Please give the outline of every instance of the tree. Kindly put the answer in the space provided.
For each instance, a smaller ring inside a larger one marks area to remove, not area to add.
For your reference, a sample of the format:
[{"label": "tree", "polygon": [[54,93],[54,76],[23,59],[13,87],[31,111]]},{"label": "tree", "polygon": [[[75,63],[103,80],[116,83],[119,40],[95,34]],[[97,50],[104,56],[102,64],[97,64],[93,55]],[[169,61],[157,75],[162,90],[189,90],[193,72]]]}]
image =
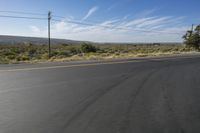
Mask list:
[{"label": "tree", "polygon": [[185,42],[186,46],[196,48],[194,49],[200,50],[200,25],[199,25],[194,29],[196,30],[191,29],[193,30],[186,31],[188,32],[183,36],[184,40],[184,44]]}]

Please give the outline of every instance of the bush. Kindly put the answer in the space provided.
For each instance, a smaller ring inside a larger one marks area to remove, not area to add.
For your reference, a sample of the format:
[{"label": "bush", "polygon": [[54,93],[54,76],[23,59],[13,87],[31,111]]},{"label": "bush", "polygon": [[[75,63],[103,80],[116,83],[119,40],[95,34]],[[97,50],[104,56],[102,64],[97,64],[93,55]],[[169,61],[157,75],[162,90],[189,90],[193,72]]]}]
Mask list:
[{"label": "bush", "polygon": [[92,52],[96,52],[97,50],[98,49],[94,46],[90,44],[84,43],[83,45],[82,43],[80,50],[81,48],[81,52],[86,53]]},{"label": "bush", "polygon": [[14,55],[10,55],[6,57],[10,60],[13,60],[17,57]]},{"label": "bush", "polygon": [[74,47],[70,47],[69,49],[70,53],[74,55],[80,53],[81,53],[80,49]]},{"label": "bush", "polygon": [[69,52],[65,51],[61,51],[63,52],[59,52],[58,55],[60,56],[69,57],[70,56]]},{"label": "bush", "polygon": [[37,50],[35,49],[29,49],[28,53],[30,57],[33,57],[37,52]]},{"label": "bush", "polygon": [[30,60],[28,56],[27,55],[23,55],[21,58],[22,61],[26,61]]}]

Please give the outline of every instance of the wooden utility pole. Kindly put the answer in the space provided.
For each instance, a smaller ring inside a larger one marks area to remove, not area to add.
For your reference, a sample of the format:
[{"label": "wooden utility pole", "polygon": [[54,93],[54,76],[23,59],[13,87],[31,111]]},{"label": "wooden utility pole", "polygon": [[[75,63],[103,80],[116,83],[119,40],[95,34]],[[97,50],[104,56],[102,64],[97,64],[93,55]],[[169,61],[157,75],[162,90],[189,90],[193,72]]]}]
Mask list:
[{"label": "wooden utility pole", "polygon": [[193,33],[194,29],[194,24],[192,24],[192,28],[191,30]]},{"label": "wooden utility pole", "polygon": [[51,39],[50,32],[51,34],[50,30],[51,26],[50,27],[51,21],[51,17],[52,19],[51,14],[52,14],[49,10],[48,15],[48,46],[49,58],[51,58]]},{"label": "wooden utility pole", "polygon": [[189,34],[191,34],[189,36],[191,37],[193,33],[194,29],[194,24],[192,24],[191,30]]}]

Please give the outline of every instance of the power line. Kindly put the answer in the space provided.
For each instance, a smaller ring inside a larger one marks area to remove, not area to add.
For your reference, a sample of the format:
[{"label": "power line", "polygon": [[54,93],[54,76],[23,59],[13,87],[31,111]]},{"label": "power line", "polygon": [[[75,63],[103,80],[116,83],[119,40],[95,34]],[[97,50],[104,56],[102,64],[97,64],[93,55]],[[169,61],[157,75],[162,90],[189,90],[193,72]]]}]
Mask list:
[{"label": "power line", "polygon": [[[67,19],[67,17],[55,15],[52,15],[52,17],[56,18]],[[87,23],[92,23],[90,24],[94,23],[92,24],[97,23],[101,23],[101,21],[88,21],[87,19]],[[85,20],[79,20],[80,22],[85,22]],[[55,20],[58,21],[63,21],[61,20]],[[77,21],[78,21],[78,20],[77,20]]]},{"label": "power line", "polygon": [[[98,26],[104,28],[114,29],[123,30],[132,30],[140,32],[147,32],[152,33],[152,32],[156,33],[160,33],[173,34],[178,34],[182,35],[182,33],[176,32],[168,32],[164,31],[150,30],[134,29],[130,27],[128,27],[124,28],[115,26],[116,27],[110,26],[108,26],[97,24],[94,23],[101,23],[96,21],[91,21],[85,22],[81,20],[81,21],[65,20],[63,20],[69,23],[78,24],[78,25],[93,26]],[[67,17],[62,16],[58,16],[54,15],[54,17],[61,18],[67,19],[65,18]],[[54,20],[52,21],[64,21],[62,20],[52,19]],[[185,32],[184,30],[183,32]]]},{"label": "power line", "polygon": [[[109,26],[98,24],[93,23],[89,22],[90,23],[81,21],[69,20],[64,20],[65,21],[69,23],[81,25],[90,26],[97,26],[99,27],[111,29],[122,30],[130,31],[131,30],[139,32],[157,33],[176,34],[181,34],[183,33],[173,32],[160,31],[154,30],[149,30],[135,29],[127,27],[121,27],[117,26],[113,27],[114,26]],[[34,19],[41,20],[45,20],[48,18],[34,17],[21,16],[9,15],[0,15],[0,17],[8,18],[12,18],[27,19]],[[47,14],[35,13],[29,12],[13,11],[0,11],[0,12],[9,13],[21,14],[38,15],[45,15]],[[54,15],[51,16],[54,17],[66,19],[66,17]],[[51,20],[54,21],[63,21],[63,20],[53,19]]]},{"label": "power line", "polygon": [[[67,20],[65,20],[66,22],[80,25],[93,26],[95,26],[95,24],[89,23],[85,23],[77,21]],[[54,21],[60,22],[64,20],[51,19]]]},{"label": "power line", "polygon": [[26,19],[33,19],[42,20],[46,20],[47,18],[31,17],[21,16],[14,16],[4,15],[0,15],[1,18],[13,18]]},{"label": "power line", "polygon": [[33,15],[46,16],[46,14],[39,13],[27,12],[16,11],[12,11],[0,10],[0,13],[6,13],[19,14]]},{"label": "power line", "polygon": [[[98,26],[99,27],[111,29],[124,30],[130,31],[131,30],[141,32],[145,32],[152,33],[152,32],[156,33],[160,33],[173,34],[181,34],[182,36],[182,33],[174,32],[159,31],[151,30],[144,30],[140,29],[126,28],[118,27],[108,26],[102,25],[91,23],[87,23],[78,21],[66,20],[65,21],[69,23],[81,25],[90,26]],[[58,22],[63,20],[52,19],[53,21],[57,21]]]},{"label": "power line", "polygon": [[66,17],[56,15],[52,15],[52,17],[61,18],[65,19]]}]

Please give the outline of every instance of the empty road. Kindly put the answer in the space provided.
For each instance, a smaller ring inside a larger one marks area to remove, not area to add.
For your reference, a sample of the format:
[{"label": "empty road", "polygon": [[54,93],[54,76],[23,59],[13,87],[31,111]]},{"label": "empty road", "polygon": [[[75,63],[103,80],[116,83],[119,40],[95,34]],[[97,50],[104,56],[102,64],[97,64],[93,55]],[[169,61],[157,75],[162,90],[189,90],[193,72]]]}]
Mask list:
[{"label": "empty road", "polygon": [[60,63],[39,64],[27,65],[0,65],[0,133],[200,133],[200,56],[183,56],[185,57],[154,58],[131,60],[122,60],[110,62]]}]

